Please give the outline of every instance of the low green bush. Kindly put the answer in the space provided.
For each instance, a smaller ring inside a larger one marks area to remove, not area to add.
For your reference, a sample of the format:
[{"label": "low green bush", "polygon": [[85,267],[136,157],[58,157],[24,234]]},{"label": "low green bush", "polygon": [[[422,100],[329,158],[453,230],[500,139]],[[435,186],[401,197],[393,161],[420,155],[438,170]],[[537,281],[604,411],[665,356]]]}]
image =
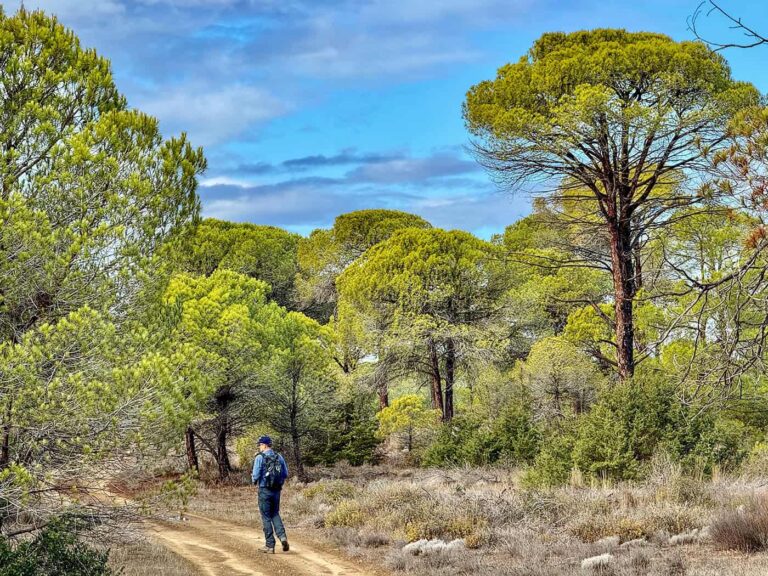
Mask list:
[{"label": "low green bush", "polygon": [[77,522],[63,519],[51,523],[32,540],[21,542],[16,545],[5,539],[0,539],[0,576],[110,576],[115,573],[107,566],[109,552],[94,549],[79,539]]},{"label": "low green bush", "polygon": [[459,415],[450,422],[443,425],[437,436],[425,451],[422,457],[422,465],[427,467],[453,465],[484,465],[502,462],[509,464],[523,464],[532,462],[539,450],[540,434],[533,421],[530,409],[516,405],[510,405],[501,412],[499,416],[490,422],[485,422],[478,416],[471,414]]},{"label": "low green bush", "polygon": [[577,438],[573,426],[574,422],[569,421],[561,428],[551,430],[542,443],[542,448],[536,457],[532,467],[528,470],[523,478],[523,484],[528,487],[535,488],[547,488],[565,484],[569,479],[573,465],[572,452]]},{"label": "low green bush", "polygon": [[581,416],[570,418],[548,432],[541,452],[535,459],[533,467],[526,476],[526,482],[533,487],[545,487],[566,483],[575,467],[587,478],[622,480],[635,480],[647,475],[653,454],[663,451],[680,464],[686,473],[698,476],[711,474],[715,468],[734,469],[746,458],[757,437],[757,433],[752,427],[721,412],[693,403],[681,403],[676,385],[658,376],[645,376],[626,383],[619,383],[604,391],[590,410]]}]

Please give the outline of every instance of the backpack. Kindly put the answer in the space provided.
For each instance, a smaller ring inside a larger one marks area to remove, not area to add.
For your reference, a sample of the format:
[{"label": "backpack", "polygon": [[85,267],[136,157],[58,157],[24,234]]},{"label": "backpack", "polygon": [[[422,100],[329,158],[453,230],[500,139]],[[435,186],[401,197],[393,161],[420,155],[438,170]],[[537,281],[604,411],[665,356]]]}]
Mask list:
[{"label": "backpack", "polygon": [[284,480],[282,473],[282,469],[279,456],[275,451],[270,454],[262,454],[263,462],[263,471],[264,487],[271,490],[281,490]]}]

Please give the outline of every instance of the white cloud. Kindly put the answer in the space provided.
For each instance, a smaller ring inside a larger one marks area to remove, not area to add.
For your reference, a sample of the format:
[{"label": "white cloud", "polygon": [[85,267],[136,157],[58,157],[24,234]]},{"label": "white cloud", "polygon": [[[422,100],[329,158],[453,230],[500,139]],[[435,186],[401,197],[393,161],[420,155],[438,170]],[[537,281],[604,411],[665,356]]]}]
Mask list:
[{"label": "white cloud", "polygon": [[461,175],[480,170],[477,163],[463,158],[456,153],[440,152],[424,158],[401,158],[379,163],[363,165],[347,173],[348,180],[360,182],[370,182],[386,184],[407,183],[417,183],[432,179]]},{"label": "white cloud", "polygon": [[226,176],[216,176],[218,177],[206,178],[201,178],[199,181],[199,185],[203,187],[226,186],[231,186],[245,188],[254,184]]},{"label": "white cloud", "polygon": [[[75,20],[94,19],[106,16],[114,16],[123,14],[126,10],[124,3],[118,0],[25,0],[24,5],[29,10],[41,9],[49,13],[54,13]],[[3,3],[9,12],[15,12],[21,5],[21,0],[12,0]]]},{"label": "white cloud", "polygon": [[410,0],[406,2],[401,2],[390,0],[374,0],[364,5],[362,13],[363,18],[373,22],[392,22],[416,24],[427,24],[451,19],[458,23],[465,25],[469,23],[486,23],[524,11],[532,5],[532,0]]},{"label": "white cloud", "polygon": [[137,105],[139,109],[159,118],[164,131],[174,133],[183,130],[188,133],[192,142],[197,145],[212,145],[240,135],[257,124],[279,116],[289,111],[289,106],[258,87],[239,85],[226,86],[216,90],[209,86],[181,85],[156,91],[151,97],[139,98]]}]

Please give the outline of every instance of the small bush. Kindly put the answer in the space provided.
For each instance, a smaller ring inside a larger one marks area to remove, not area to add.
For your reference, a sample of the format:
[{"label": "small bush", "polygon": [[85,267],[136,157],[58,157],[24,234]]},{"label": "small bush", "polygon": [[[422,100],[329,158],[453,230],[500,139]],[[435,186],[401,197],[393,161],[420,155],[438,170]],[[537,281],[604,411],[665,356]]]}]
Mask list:
[{"label": "small bush", "polygon": [[356,488],[354,484],[343,480],[334,479],[332,480],[321,480],[310,485],[302,491],[304,497],[308,499],[330,504],[335,504],[345,499],[353,497],[356,492]]},{"label": "small bush", "polygon": [[576,436],[569,430],[565,429],[560,431],[554,432],[542,443],[543,447],[541,451],[535,458],[533,467],[527,471],[523,479],[524,486],[535,488],[547,488],[565,484],[572,476],[573,467],[572,460],[572,454]]},{"label": "small bush", "polygon": [[325,516],[324,523],[325,527],[348,527],[355,528],[363,525],[364,521],[364,516],[359,504],[352,500],[343,500],[334,509]]},{"label": "small bush", "polygon": [[752,500],[742,509],[727,512],[712,523],[710,532],[713,542],[721,548],[749,552],[754,552],[768,549],[768,497],[763,496]]},{"label": "small bush", "polygon": [[540,436],[539,430],[535,427],[530,410],[524,406],[513,404],[504,409],[497,418],[488,423],[483,419],[471,414],[458,415],[451,422],[443,425],[440,432],[424,453],[421,464],[428,467],[459,465],[474,465],[479,466],[502,462],[506,464],[526,464],[532,462],[539,450]]},{"label": "small bush", "polygon": [[0,576],[111,576],[114,572],[107,566],[109,552],[95,550],[78,539],[78,527],[75,522],[63,519],[50,524],[33,540],[13,546],[6,540],[0,538]]},{"label": "small bush", "polygon": [[628,541],[643,537],[646,533],[646,527],[638,520],[626,517],[602,516],[590,516],[575,523],[570,530],[573,535],[585,542],[593,543],[607,537],[618,536],[622,542]]}]

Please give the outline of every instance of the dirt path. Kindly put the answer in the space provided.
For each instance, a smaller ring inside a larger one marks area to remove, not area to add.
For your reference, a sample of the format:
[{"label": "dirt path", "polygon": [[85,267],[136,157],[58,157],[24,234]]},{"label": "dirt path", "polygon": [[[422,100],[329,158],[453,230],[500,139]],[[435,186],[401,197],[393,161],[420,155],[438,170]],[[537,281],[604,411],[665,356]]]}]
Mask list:
[{"label": "dirt path", "polygon": [[329,551],[321,548],[295,536],[295,532],[288,531],[292,549],[287,553],[278,552],[274,555],[266,555],[259,552],[263,537],[260,528],[251,528],[190,514],[188,521],[171,523],[167,522],[152,525],[151,532],[159,542],[197,567],[203,576],[375,576],[374,572],[367,571]]}]

